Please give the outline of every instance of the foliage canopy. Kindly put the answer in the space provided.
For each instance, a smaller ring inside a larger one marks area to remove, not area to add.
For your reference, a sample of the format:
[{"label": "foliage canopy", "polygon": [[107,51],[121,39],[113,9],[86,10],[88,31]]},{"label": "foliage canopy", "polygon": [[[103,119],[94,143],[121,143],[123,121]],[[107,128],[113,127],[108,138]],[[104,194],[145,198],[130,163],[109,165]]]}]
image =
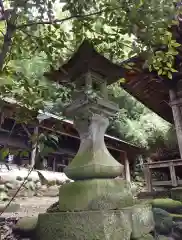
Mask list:
[{"label": "foliage canopy", "polygon": [[[87,38],[94,44],[97,50],[113,61],[119,63],[128,58],[140,53],[144,54],[146,61],[144,67],[148,67],[153,70],[157,71],[159,75],[164,75],[171,79],[172,73],[176,71],[174,64],[174,59],[178,52],[179,45],[175,40],[169,30],[170,26],[179,24],[177,16],[181,13],[181,5],[175,3],[179,1],[163,0],[101,0],[97,1],[93,0],[69,0],[65,2],[61,0],[5,0],[4,3],[0,0],[1,12],[2,14],[0,24],[0,67],[1,73],[0,80],[1,92],[3,96],[13,97],[24,105],[35,110],[42,109],[54,112],[59,112],[62,104],[68,102],[70,90],[52,83],[48,83],[43,76],[43,72],[49,69],[50,65],[56,67],[61,65],[76,49],[83,39]],[[118,93],[118,87],[112,86],[111,89],[115,96],[115,101],[119,102],[121,110],[115,123],[115,126],[126,140],[130,140],[143,146],[148,146],[149,137],[152,140],[152,134],[160,128],[159,135],[163,137],[169,126],[134,100],[123,91]],[[157,48],[162,45],[165,51]],[[144,125],[147,128],[141,131]],[[154,131],[150,131],[152,126]]]}]

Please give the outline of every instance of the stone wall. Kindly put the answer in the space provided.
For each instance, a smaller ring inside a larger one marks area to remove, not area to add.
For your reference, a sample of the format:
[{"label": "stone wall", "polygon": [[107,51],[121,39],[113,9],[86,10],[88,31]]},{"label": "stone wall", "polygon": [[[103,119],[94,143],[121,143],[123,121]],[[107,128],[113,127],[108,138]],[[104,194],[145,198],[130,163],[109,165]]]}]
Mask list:
[{"label": "stone wall", "polygon": [[[59,187],[65,183],[70,181],[72,180],[68,179],[64,173],[47,171],[33,170],[26,181],[24,185],[18,193],[17,196],[21,197],[44,196],[57,196],[59,191]],[[1,168],[0,171],[0,201],[7,200],[15,194],[21,185],[22,183],[26,178],[30,170],[25,168],[19,168],[15,166],[11,165],[9,170],[5,167]]]}]

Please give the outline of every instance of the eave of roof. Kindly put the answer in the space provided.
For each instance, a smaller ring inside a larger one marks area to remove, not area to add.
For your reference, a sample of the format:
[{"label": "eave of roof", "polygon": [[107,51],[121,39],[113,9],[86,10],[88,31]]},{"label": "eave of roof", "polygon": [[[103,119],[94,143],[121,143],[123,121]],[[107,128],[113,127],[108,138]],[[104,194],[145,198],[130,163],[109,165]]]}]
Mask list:
[{"label": "eave of roof", "polygon": [[[123,66],[123,73],[124,71],[123,77],[127,80],[123,83],[121,83],[121,87],[143,104],[165,120],[171,123],[173,123],[173,117],[171,108],[169,102],[169,89],[167,85],[162,81],[161,81],[157,75],[153,73],[148,71],[147,69],[143,69],[143,65],[144,61],[141,57],[135,57],[128,60],[126,61],[129,62],[134,62],[135,64],[135,68],[131,70],[126,69],[125,70]],[[122,63],[121,66],[123,65]]]},{"label": "eave of roof", "polygon": [[[135,145],[128,142],[122,140],[113,136],[106,134],[105,133],[105,137],[108,139],[110,139],[127,146],[132,149],[139,153],[143,151],[142,148],[139,147]],[[73,125],[73,121],[66,119],[62,117],[57,116],[54,114],[48,112],[44,112],[41,110],[39,110],[39,113],[44,115],[48,117],[49,119],[47,120],[52,119],[56,121],[61,121],[65,123]],[[3,101],[6,102],[8,103],[6,104],[10,104],[17,105],[18,107],[20,106],[16,101],[15,99],[9,98],[4,98]]]}]

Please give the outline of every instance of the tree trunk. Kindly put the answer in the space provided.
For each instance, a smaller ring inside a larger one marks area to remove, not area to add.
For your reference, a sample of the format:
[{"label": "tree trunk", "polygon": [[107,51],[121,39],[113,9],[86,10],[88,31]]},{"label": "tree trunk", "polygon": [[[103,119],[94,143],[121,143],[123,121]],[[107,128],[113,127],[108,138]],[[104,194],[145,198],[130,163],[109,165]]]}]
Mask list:
[{"label": "tree trunk", "polygon": [[174,121],[176,132],[178,143],[180,153],[180,157],[182,160],[182,117],[180,109],[178,102],[178,99],[176,91],[174,89],[170,89],[169,91],[170,101],[171,99],[171,104],[173,115]]},{"label": "tree trunk", "polygon": [[[36,141],[32,146],[31,159],[31,164],[30,162],[31,167],[34,167],[35,165],[36,156],[37,152],[37,140]],[[38,127],[35,127],[34,131],[34,135],[38,136]],[[37,137],[35,138],[37,139]]]},{"label": "tree trunk", "polygon": [[3,66],[8,53],[9,53],[12,45],[12,39],[16,31],[16,27],[15,25],[17,17],[16,11],[16,9],[17,11],[16,6],[11,13],[11,16],[9,20],[7,20],[7,25],[6,32],[4,36],[4,40],[1,52],[0,53],[0,71],[4,70],[3,69]]}]

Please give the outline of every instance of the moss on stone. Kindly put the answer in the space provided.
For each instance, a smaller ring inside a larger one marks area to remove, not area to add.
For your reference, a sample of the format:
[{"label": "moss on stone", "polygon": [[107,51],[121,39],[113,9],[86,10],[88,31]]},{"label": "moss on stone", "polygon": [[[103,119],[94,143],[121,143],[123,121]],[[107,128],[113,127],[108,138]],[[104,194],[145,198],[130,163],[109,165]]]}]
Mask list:
[{"label": "moss on stone", "polygon": [[158,237],[158,240],[168,240],[170,239],[166,236],[160,235],[156,236]]},{"label": "moss on stone", "polygon": [[155,208],[160,208],[169,212],[170,213],[182,213],[182,202],[174,200],[169,198],[164,198],[166,199],[156,199],[152,200],[152,206]]},{"label": "moss on stone", "polygon": [[39,216],[37,228],[37,240],[43,239],[46,240],[58,240],[62,239],[67,240],[115,240],[119,239],[126,240],[130,240],[132,235],[135,240],[154,230],[154,226],[153,217],[150,205],[145,205],[141,204],[143,205],[138,205],[121,209],[122,210],[108,210],[92,211],[70,212],[65,212],[41,214]]},{"label": "moss on stone", "polygon": [[134,201],[132,195],[130,185],[127,181],[123,180],[115,179],[94,179],[92,180],[78,181],[64,185],[60,189],[59,195],[60,197],[59,205],[60,211],[64,211],[99,210],[105,209],[106,210],[120,209],[129,206],[133,205]]},{"label": "moss on stone", "polygon": [[134,205],[132,208],[131,220],[132,226],[132,238],[137,239],[144,235],[149,233],[154,230],[155,226],[152,210],[152,206],[149,204],[137,204],[139,205]]},{"label": "moss on stone", "polygon": [[182,187],[179,187],[171,189],[171,198],[175,200],[182,201]]},{"label": "moss on stone", "polygon": [[39,216],[37,228],[37,240],[43,239],[44,240],[58,240],[62,239],[67,240],[112,240],[117,239],[130,240],[131,232],[131,226],[128,217],[128,215],[121,211],[85,211],[87,212],[65,213],[58,213],[40,214]]},{"label": "moss on stone", "polygon": [[79,180],[91,178],[113,178],[118,176],[121,175],[121,174],[123,170],[123,166],[114,159],[107,150],[105,151],[102,149],[95,151],[90,147],[90,149],[88,148],[82,152],[79,152],[72,161],[69,165],[70,166],[66,167],[64,171],[67,176],[71,179],[75,180]]},{"label": "moss on stone", "polygon": [[171,218],[172,216],[173,221],[182,221],[182,214],[170,214]]},{"label": "moss on stone", "polygon": [[153,236],[150,234],[145,234],[147,235],[143,235],[143,236],[139,238],[134,238],[136,239],[132,238],[132,240],[155,240]]},{"label": "moss on stone", "polygon": [[155,223],[155,228],[156,232],[162,235],[166,235],[170,234],[171,230],[172,232],[173,224],[173,219],[168,212],[162,209],[158,208],[153,208],[153,212]]}]

